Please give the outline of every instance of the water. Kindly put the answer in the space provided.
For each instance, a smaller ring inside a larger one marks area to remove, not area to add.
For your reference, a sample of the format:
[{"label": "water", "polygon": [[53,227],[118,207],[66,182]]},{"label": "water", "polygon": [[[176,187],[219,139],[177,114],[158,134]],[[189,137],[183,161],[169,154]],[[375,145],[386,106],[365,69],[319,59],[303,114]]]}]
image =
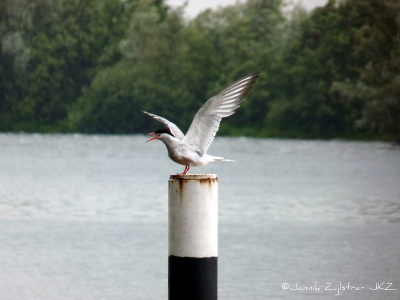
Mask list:
[{"label": "water", "polygon": [[[400,298],[400,149],[383,142],[304,141],[237,138],[216,138],[209,153],[236,160],[232,163],[215,163],[207,167],[190,169],[192,173],[217,173],[219,180],[219,299],[396,299]],[[184,168],[171,162],[162,143],[157,141],[147,144],[145,136],[53,135],[0,134],[0,300],[41,299],[113,299],[167,299],[167,182],[170,173],[182,172]]]}]

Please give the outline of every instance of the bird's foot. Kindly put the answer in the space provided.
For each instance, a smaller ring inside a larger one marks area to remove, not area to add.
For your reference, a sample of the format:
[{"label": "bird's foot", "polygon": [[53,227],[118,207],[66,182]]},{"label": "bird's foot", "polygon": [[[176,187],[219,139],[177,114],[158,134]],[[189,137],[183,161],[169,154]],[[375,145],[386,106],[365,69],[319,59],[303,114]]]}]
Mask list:
[{"label": "bird's foot", "polygon": [[176,175],[186,175],[187,171],[188,172],[190,168],[190,166],[186,166],[184,172],[180,174],[179,173]]}]

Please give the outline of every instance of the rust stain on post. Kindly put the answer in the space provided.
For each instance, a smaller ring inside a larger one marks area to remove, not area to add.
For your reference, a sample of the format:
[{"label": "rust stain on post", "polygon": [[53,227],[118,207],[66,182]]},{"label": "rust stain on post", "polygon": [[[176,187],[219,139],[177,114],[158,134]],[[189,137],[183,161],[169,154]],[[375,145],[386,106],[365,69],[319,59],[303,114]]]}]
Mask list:
[{"label": "rust stain on post", "polygon": [[179,184],[179,192],[182,200],[184,198],[182,197],[183,195],[183,188],[184,184],[183,180],[178,180]]},{"label": "rust stain on post", "polygon": [[183,175],[177,174],[175,175],[170,175],[170,182],[177,181],[178,181],[180,198],[183,199],[184,188],[185,184],[191,181],[199,182],[202,185],[208,185],[208,189],[212,189],[212,185],[215,183],[218,183],[218,179],[217,175],[213,174],[197,174]]},{"label": "rust stain on post", "polygon": [[199,174],[183,175],[177,174],[175,175],[170,175],[170,180],[188,181],[193,180],[201,182],[211,182],[218,181],[218,179],[216,175],[214,174]]}]

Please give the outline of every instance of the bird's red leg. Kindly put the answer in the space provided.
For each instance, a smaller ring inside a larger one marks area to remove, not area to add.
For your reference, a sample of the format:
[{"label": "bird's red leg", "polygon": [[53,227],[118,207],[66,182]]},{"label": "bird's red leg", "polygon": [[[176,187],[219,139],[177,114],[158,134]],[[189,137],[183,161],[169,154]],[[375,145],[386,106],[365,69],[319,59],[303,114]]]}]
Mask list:
[{"label": "bird's red leg", "polygon": [[184,172],[183,171],[182,175],[186,175],[187,171],[188,172],[190,168],[190,166],[186,166]]}]

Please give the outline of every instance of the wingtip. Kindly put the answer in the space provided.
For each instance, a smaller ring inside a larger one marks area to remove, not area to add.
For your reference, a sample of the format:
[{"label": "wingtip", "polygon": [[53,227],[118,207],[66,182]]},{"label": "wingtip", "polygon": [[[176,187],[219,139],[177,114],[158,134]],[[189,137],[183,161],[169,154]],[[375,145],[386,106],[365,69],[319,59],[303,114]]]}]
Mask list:
[{"label": "wingtip", "polygon": [[151,117],[154,115],[146,111],[142,110],[140,110],[142,113],[147,115]]},{"label": "wingtip", "polygon": [[256,79],[260,77],[260,72],[257,72],[250,74],[251,77],[254,82],[255,82]]},{"label": "wingtip", "polygon": [[259,71],[249,74],[243,78],[245,78],[250,77],[254,80],[258,78],[259,76],[260,78],[260,72]]}]

